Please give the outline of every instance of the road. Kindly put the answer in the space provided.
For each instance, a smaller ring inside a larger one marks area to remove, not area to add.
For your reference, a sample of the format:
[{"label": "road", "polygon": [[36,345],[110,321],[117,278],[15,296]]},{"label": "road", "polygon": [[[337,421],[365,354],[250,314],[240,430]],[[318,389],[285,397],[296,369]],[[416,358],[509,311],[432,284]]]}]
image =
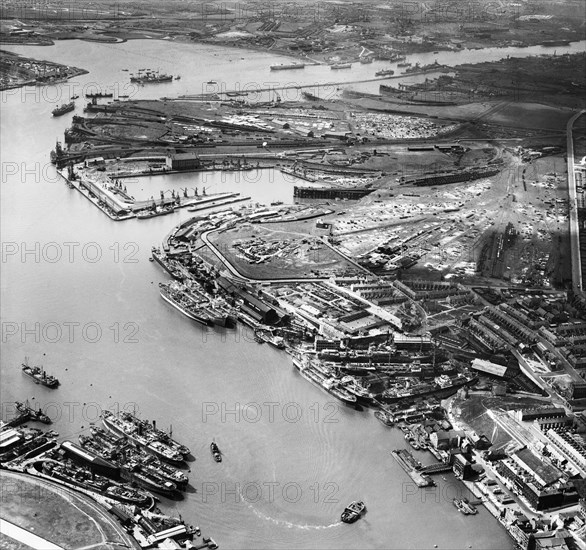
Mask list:
[{"label": "road", "polygon": [[64,550],[63,547],[57,545],[12,523],[0,518],[0,532],[8,537],[37,550]]},{"label": "road", "polygon": [[567,124],[566,130],[567,138],[567,167],[569,198],[570,230],[570,234],[572,258],[572,287],[575,292],[581,292],[583,288],[581,259],[580,250],[579,230],[576,186],[574,168],[573,133],[573,124],[586,110],[583,110],[571,117]]}]

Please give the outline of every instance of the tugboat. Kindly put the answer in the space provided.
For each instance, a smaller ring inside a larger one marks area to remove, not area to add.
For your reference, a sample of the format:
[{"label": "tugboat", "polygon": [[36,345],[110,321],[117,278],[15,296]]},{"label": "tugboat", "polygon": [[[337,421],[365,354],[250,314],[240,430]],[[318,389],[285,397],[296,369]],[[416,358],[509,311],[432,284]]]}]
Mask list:
[{"label": "tugboat", "polygon": [[42,367],[36,366],[32,366],[32,367],[28,365],[28,358],[25,358],[25,361],[22,365],[22,372],[26,375],[33,379],[35,383],[40,384],[53,389],[59,386],[60,383],[58,379],[53,376],[47,375]]},{"label": "tugboat", "polygon": [[220,450],[216,443],[213,441],[210,445],[210,449],[213,457],[215,461],[219,463],[222,462],[222,455]]},{"label": "tugboat", "polygon": [[341,521],[345,523],[353,523],[359,519],[366,508],[364,501],[354,501],[346,507],[344,511],[341,515]]}]

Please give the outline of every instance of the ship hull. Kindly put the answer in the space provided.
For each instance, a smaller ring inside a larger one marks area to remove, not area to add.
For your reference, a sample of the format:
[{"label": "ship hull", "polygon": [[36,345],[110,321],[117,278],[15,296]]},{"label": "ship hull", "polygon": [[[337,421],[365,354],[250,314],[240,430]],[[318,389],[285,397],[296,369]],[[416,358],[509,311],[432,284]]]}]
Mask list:
[{"label": "ship hull", "polygon": [[173,459],[144,442],[130,434],[125,433],[125,432],[113,423],[109,421],[107,417],[103,417],[102,420],[106,428],[114,434],[126,437],[133,442],[143,448],[148,452],[163,460],[172,464],[179,465],[183,463],[184,459]]},{"label": "ship hull", "polygon": [[336,388],[328,388],[324,386],[321,376],[318,376],[314,371],[308,370],[308,367],[299,369],[301,376],[323,391],[349,405],[356,405],[357,400],[355,396],[351,395],[347,395],[342,392],[336,391]]},{"label": "ship hull", "polygon": [[161,290],[160,294],[163,299],[184,315],[189,318],[205,326],[210,326],[211,322],[203,317],[198,316],[187,310],[173,300],[163,292]]}]

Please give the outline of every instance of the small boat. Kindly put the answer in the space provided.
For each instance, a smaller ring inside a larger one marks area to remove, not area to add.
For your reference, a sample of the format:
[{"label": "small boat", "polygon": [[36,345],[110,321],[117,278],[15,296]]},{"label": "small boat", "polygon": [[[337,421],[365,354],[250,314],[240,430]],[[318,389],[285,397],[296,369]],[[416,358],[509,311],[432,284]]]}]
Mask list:
[{"label": "small boat", "polygon": [[459,499],[454,497],[453,503],[460,512],[465,515],[474,515],[478,512],[475,506],[469,503],[469,501],[465,498]]},{"label": "small boat", "polygon": [[417,441],[413,438],[409,437],[408,441],[412,448],[416,450],[420,450],[421,448],[421,447]]},{"label": "small boat", "polygon": [[217,84],[217,81],[213,80],[209,80],[208,82],[207,80],[207,84]]},{"label": "small boat", "polygon": [[74,100],[80,98],[78,97],[80,96],[76,94],[76,95],[71,96],[71,98],[69,99]]},{"label": "small boat", "polygon": [[352,523],[356,521],[360,518],[366,507],[364,501],[354,501],[346,507],[344,511],[341,515],[342,522],[347,523]]},{"label": "small boat", "polygon": [[216,462],[222,462],[222,456],[221,452],[219,448],[215,442],[210,443],[210,449],[213,457]]}]

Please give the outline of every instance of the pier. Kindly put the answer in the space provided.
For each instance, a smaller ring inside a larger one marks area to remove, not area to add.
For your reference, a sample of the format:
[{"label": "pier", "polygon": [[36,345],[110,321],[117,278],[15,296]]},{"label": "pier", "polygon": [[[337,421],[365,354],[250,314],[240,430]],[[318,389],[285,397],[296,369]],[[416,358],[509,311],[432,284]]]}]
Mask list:
[{"label": "pier", "polygon": [[448,463],[440,462],[425,466],[420,470],[424,474],[431,475],[451,471],[453,467]]},{"label": "pier", "polygon": [[420,488],[426,487],[434,484],[433,480],[425,473],[422,470],[421,464],[416,460],[408,450],[404,449],[390,451],[392,455],[401,467],[417,485]]}]

